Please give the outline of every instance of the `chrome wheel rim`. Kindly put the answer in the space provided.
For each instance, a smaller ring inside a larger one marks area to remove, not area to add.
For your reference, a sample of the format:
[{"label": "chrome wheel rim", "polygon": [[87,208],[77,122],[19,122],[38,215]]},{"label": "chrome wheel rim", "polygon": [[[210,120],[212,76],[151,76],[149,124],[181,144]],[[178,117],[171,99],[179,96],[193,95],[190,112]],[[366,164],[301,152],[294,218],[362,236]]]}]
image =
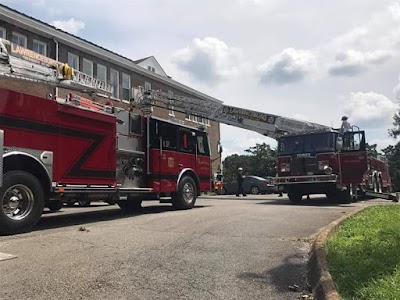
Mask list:
[{"label": "chrome wheel rim", "polygon": [[259,193],[259,189],[258,188],[254,186],[253,188],[252,186],[251,193],[254,194],[258,194]]},{"label": "chrome wheel rim", "polygon": [[25,218],[32,212],[34,205],[34,197],[33,193],[30,188],[24,185],[20,184],[16,184],[7,189],[7,190],[4,194],[2,201],[2,209],[4,214],[10,219],[15,221],[19,221]]},{"label": "chrome wheel rim", "polygon": [[183,187],[183,200],[187,203],[191,203],[194,199],[194,187],[193,185],[189,183],[185,183]]}]

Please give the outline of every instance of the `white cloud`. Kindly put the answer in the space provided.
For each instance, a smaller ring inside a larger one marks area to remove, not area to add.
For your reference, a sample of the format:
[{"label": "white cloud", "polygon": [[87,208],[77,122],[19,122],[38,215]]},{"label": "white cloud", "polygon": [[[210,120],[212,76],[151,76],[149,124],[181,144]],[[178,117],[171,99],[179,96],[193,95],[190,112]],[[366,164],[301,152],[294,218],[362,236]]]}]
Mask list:
[{"label": "white cloud", "polygon": [[377,148],[375,148],[379,151],[377,152],[381,152],[381,150],[389,146],[389,145],[393,145],[397,143],[398,141],[392,138],[385,138],[381,139],[372,139],[366,142],[371,145],[376,144],[377,144]]},{"label": "white cloud", "polygon": [[55,26],[55,27],[70,33],[72,34],[76,34],[81,30],[85,28],[85,24],[84,22],[79,20],[75,20],[74,18],[70,18],[69,20],[56,20],[51,23],[51,25]]},{"label": "white cloud", "polygon": [[361,92],[351,93],[343,107],[343,112],[349,116],[349,120],[352,125],[356,125],[362,128],[389,128],[392,122],[394,113],[399,109],[399,106],[385,96],[374,92],[369,92],[365,93]]},{"label": "white cloud", "polygon": [[258,71],[260,78],[260,83],[267,85],[274,84],[282,85],[303,80],[306,76],[316,68],[316,60],[315,56],[311,51],[305,50],[297,50],[293,48],[287,48],[280,53],[269,58],[265,63],[258,67]]},{"label": "white cloud", "polygon": [[203,39],[195,38],[189,46],[176,52],[172,60],[180,69],[186,72],[195,79],[209,84],[210,85],[214,85],[231,77],[239,73],[240,65],[241,52],[238,48],[231,47],[219,39],[211,37],[207,37]]},{"label": "white cloud", "polygon": [[383,50],[378,50],[371,52],[363,52],[352,50],[348,50],[346,51],[342,51],[338,53],[335,58],[335,63],[329,68],[329,73],[334,76],[354,76],[366,70],[369,66],[381,64],[390,58],[390,52]]}]

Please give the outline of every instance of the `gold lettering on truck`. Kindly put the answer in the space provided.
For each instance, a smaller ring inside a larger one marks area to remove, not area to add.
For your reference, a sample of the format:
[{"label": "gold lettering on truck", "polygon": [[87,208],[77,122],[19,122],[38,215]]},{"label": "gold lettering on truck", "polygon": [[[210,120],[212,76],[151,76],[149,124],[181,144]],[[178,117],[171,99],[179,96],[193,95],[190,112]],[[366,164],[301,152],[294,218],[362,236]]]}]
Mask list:
[{"label": "gold lettering on truck", "polygon": [[20,57],[28,61],[38,63],[42,65],[53,67],[57,68],[57,62],[54,60],[50,58],[23,47],[13,43],[11,43],[11,50],[12,54],[18,57]]},{"label": "gold lettering on truck", "polygon": [[173,168],[174,166],[174,158],[172,157],[168,157],[168,163],[167,161],[168,167]]}]

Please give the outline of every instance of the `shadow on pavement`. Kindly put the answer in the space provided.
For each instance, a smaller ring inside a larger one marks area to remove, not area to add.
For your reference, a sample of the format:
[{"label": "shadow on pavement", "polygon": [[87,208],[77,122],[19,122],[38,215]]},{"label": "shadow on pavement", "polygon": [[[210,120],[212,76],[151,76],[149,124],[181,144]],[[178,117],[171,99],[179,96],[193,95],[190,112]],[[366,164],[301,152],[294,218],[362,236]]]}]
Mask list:
[{"label": "shadow on pavement", "polygon": [[[83,209],[87,209],[87,211],[82,211],[83,208],[76,206],[82,210],[77,212],[71,213],[75,207],[69,208],[64,207],[61,211],[56,213],[44,212],[43,216],[40,220],[38,224],[34,227],[32,231],[38,231],[63,227],[82,225],[106,221],[111,221],[121,219],[134,217],[149,214],[153,214],[170,212],[176,210],[170,205],[157,205],[153,206],[144,206],[140,211],[133,213],[127,213],[116,207],[111,205],[109,209],[97,210],[90,210],[91,206]],[[203,208],[207,206],[196,205],[193,209]],[[104,205],[97,205],[99,206],[108,207]],[[61,213],[65,212],[65,214]]]},{"label": "shadow on pavement", "polygon": [[271,285],[273,285],[275,289],[278,293],[288,294],[288,295],[292,294],[289,299],[298,299],[296,292],[300,292],[308,290],[308,287],[306,283],[307,269],[307,260],[302,253],[296,253],[296,254],[286,257],[280,265],[274,268],[261,273],[244,272],[238,275],[238,278],[248,281],[251,283],[255,281]]},{"label": "shadow on pavement", "polygon": [[288,198],[284,197],[282,198],[268,200],[264,202],[257,203],[255,204],[270,205],[281,205],[302,206],[318,206],[339,207],[355,207],[355,203],[342,203],[329,201],[326,197],[312,197],[308,201],[304,196],[301,202],[296,204],[291,202]]}]

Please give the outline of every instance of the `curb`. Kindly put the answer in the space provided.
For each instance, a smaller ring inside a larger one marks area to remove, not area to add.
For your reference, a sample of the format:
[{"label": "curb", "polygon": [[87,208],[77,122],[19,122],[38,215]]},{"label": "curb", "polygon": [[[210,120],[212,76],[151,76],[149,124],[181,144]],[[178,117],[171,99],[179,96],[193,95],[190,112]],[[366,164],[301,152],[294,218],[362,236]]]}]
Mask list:
[{"label": "curb", "polygon": [[317,235],[317,236],[313,243],[308,263],[308,282],[312,289],[315,300],[340,300],[341,298],[337,291],[332,278],[328,270],[327,259],[326,261],[325,243],[328,237],[336,231],[341,223],[347,219],[359,213],[372,205],[365,205],[347,214],[332,222],[321,230]]}]

